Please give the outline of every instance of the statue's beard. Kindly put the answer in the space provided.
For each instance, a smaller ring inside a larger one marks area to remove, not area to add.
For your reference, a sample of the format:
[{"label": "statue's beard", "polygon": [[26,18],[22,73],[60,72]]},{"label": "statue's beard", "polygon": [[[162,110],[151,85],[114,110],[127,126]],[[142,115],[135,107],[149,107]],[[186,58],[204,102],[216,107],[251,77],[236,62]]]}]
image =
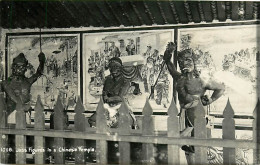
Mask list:
[{"label": "statue's beard", "polygon": [[183,73],[188,73],[193,72],[194,68],[194,67],[188,65],[186,66],[181,69],[182,74]]}]

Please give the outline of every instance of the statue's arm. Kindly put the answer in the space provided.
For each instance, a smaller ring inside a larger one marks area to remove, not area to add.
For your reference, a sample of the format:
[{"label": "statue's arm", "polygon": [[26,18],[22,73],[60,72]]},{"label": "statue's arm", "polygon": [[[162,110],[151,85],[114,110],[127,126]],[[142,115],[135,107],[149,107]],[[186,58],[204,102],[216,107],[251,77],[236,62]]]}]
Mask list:
[{"label": "statue's arm", "polygon": [[209,97],[206,103],[205,102],[203,103],[203,99],[202,98],[202,102],[204,105],[207,105],[213,102],[218,99],[224,94],[225,90],[225,85],[222,83],[220,83],[211,79],[212,80],[209,80],[206,84],[205,88],[208,90],[213,90],[213,93],[210,98]]},{"label": "statue's arm", "polygon": [[32,84],[43,74],[44,68],[44,67],[46,60],[44,53],[41,52],[38,56],[39,60],[39,64],[40,63],[35,74],[32,75],[28,80],[30,84]]},{"label": "statue's arm", "polygon": [[164,56],[163,58],[165,62],[170,73],[175,80],[178,80],[176,79],[180,78],[181,74],[182,73],[178,72],[175,66],[171,61],[172,54],[172,50],[166,49],[165,53],[164,51]]},{"label": "statue's arm", "polygon": [[181,73],[177,71],[175,65],[170,61],[165,61],[166,64],[169,71],[169,72],[174,79],[176,80],[180,78],[181,74]]}]

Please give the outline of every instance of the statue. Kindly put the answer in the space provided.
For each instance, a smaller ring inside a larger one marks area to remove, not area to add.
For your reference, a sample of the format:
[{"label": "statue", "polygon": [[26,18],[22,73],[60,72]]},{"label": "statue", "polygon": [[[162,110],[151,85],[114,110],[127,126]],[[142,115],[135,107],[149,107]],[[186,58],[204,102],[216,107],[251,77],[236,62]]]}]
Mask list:
[{"label": "statue", "polygon": [[7,116],[9,116],[16,108],[16,104],[20,102],[20,103],[26,107],[25,109],[28,110],[30,107],[31,96],[30,92],[32,84],[43,74],[44,66],[46,58],[45,57],[44,53],[41,52],[38,56],[39,60],[39,66],[35,74],[28,78],[24,76],[27,69],[28,62],[23,53],[21,53],[16,57],[13,60],[13,62],[11,68],[12,72],[10,77],[9,77],[1,83],[1,90],[6,93],[7,112]]},{"label": "statue", "polygon": [[[171,61],[172,53],[175,49],[174,43],[169,43],[163,57],[169,71],[173,78],[177,83],[177,87],[178,97],[181,109],[181,114],[185,119],[185,127],[192,127],[194,124],[194,113],[189,109],[197,105],[199,101],[205,106],[210,104],[215,101],[222,96],[225,90],[224,84],[215,81],[211,79],[207,81],[203,80],[200,76],[200,72],[197,70],[195,60],[192,49],[186,49],[179,52],[178,53],[177,59],[181,72],[177,71],[174,65]],[[194,146],[182,146],[182,149],[188,152],[194,152]],[[213,94],[209,97],[204,93],[208,90],[212,90]],[[195,136],[193,132],[191,132],[191,136]]]},{"label": "statue", "polygon": [[[123,68],[122,62],[120,58],[116,57],[112,57],[109,61],[108,67],[110,72],[110,76],[109,74],[105,79],[102,95],[102,96],[104,103],[104,107],[107,111],[106,110],[107,116],[107,125],[112,128],[117,128],[118,126],[118,118],[119,114],[118,112],[119,108],[131,85],[131,83],[124,77],[122,72]],[[95,113],[89,118],[89,122],[91,126],[95,126],[96,122],[96,113]],[[136,122],[136,120],[132,111],[130,109],[129,114],[132,119],[132,127],[136,128],[137,127]]]}]

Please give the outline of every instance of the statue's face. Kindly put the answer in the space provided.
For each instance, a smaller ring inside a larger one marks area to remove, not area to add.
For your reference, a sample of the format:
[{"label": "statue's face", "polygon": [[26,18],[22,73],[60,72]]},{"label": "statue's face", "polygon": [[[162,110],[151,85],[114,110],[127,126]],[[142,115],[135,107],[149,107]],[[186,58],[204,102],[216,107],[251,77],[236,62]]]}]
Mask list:
[{"label": "statue's face", "polygon": [[120,65],[112,63],[111,65],[110,63],[109,69],[111,74],[114,78],[120,76],[121,74],[121,69],[122,67]]},{"label": "statue's face", "polygon": [[191,58],[190,54],[184,54],[182,58],[178,60],[179,65],[182,73],[186,73],[193,72],[194,68],[194,63],[192,57]]},{"label": "statue's face", "polygon": [[21,76],[25,75],[25,73],[27,69],[26,70],[26,65],[23,63],[16,63],[12,65],[12,74],[17,76]]}]

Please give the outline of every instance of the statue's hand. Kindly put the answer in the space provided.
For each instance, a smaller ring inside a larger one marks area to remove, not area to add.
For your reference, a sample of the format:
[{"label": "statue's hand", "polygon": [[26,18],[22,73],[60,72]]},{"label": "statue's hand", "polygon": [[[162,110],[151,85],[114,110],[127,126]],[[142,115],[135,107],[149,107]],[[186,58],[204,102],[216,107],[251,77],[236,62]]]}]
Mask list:
[{"label": "statue's hand", "polygon": [[38,56],[40,62],[45,63],[46,59],[45,55],[42,51]]},{"label": "statue's hand", "polygon": [[209,99],[207,95],[205,95],[201,97],[201,101],[204,106],[211,104],[213,101],[210,97]]},{"label": "statue's hand", "polygon": [[176,49],[176,45],[172,42],[169,42],[166,49],[164,53],[164,57],[162,58],[167,62],[168,60],[169,62],[172,56],[172,52]]}]

